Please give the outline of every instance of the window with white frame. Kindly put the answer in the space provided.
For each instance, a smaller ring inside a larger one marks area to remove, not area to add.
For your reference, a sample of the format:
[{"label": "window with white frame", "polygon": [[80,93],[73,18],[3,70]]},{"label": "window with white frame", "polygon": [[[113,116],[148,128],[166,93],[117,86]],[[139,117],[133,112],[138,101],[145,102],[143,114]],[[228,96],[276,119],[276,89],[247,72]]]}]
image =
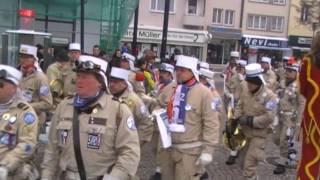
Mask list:
[{"label": "window with white frame", "polygon": [[188,0],[188,14],[192,14],[196,15],[197,13],[197,0]]},{"label": "window with white frame", "polygon": [[249,29],[266,30],[267,22],[267,16],[257,15],[248,15],[247,24],[247,28]]},{"label": "window with white frame", "polygon": [[273,17],[269,18],[271,19],[271,31],[283,31],[284,19],[284,17],[282,17],[276,16],[278,17]]},{"label": "window with white frame", "polygon": [[303,4],[301,8],[301,14],[300,21],[303,22],[307,22],[308,20],[309,10],[309,6],[308,6],[305,4]]},{"label": "window with white frame", "polygon": [[227,25],[231,26],[234,25],[235,13],[235,11],[231,10],[225,10],[225,13],[224,24]]},{"label": "window with white frame", "polygon": [[223,9],[214,8],[213,11],[213,23],[216,24],[222,24],[223,20],[222,22],[223,18]]},{"label": "window with white frame", "polygon": [[271,1],[269,0],[250,0],[251,2],[255,2],[268,3]]},{"label": "window with white frame", "polygon": [[286,4],[286,0],[273,0],[273,4],[285,5]]},{"label": "window with white frame", "polygon": [[[165,0],[151,0],[151,10],[154,11],[164,11],[165,5]],[[170,0],[170,12],[174,12],[174,0]]]}]

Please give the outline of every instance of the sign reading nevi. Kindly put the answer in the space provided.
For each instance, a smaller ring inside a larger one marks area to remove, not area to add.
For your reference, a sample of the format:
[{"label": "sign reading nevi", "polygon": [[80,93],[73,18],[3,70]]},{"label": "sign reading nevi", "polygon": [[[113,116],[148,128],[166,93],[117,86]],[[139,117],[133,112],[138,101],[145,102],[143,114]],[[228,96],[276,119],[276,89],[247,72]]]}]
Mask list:
[{"label": "sign reading nevi", "polygon": [[253,46],[263,47],[280,48],[286,48],[287,46],[287,42],[285,41],[270,39],[259,38],[249,37],[244,37],[243,36],[242,41],[244,45]]}]

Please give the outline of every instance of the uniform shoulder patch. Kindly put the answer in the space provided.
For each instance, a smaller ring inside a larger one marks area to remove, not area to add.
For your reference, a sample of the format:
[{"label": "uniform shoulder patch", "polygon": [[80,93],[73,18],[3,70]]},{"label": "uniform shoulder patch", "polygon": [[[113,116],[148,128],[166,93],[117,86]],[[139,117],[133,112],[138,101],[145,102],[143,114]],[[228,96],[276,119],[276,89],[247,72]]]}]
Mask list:
[{"label": "uniform shoulder patch", "polygon": [[17,107],[23,110],[27,110],[29,107],[29,105],[25,103],[22,102],[18,104]]},{"label": "uniform shoulder patch", "polygon": [[28,112],[24,114],[24,122],[29,125],[29,124],[33,124],[35,122],[36,118],[34,114],[30,112]]},{"label": "uniform shoulder patch", "polygon": [[41,86],[39,92],[40,90],[40,95],[43,96],[48,96],[50,92],[50,89],[48,85],[43,85]]},{"label": "uniform shoulder patch", "polygon": [[275,109],[277,105],[277,104],[276,100],[269,100],[266,104],[265,106],[267,110],[271,111]]},{"label": "uniform shoulder patch", "polygon": [[130,117],[127,118],[127,125],[130,130],[135,131],[137,130],[134,119],[131,115]]}]

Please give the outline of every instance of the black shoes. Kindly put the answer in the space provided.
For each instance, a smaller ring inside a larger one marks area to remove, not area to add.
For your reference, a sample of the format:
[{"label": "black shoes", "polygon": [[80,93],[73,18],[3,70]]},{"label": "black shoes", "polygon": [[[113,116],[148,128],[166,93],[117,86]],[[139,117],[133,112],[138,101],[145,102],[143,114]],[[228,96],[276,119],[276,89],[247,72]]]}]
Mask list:
[{"label": "black shoes", "polygon": [[151,176],[149,180],[161,180],[161,173],[157,172],[155,174]]},{"label": "black shoes", "polygon": [[207,172],[205,172],[200,178],[200,180],[206,180],[210,177],[209,176]]},{"label": "black shoes", "polygon": [[231,155],[227,158],[229,159],[225,162],[227,165],[231,165],[235,164],[236,158],[238,157],[234,156],[231,156]]},{"label": "black shoes", "polygon": [[285,173],[286,169],[284,165],[278,164],[274,170],[273,173],[276,174],[281,174]]}]

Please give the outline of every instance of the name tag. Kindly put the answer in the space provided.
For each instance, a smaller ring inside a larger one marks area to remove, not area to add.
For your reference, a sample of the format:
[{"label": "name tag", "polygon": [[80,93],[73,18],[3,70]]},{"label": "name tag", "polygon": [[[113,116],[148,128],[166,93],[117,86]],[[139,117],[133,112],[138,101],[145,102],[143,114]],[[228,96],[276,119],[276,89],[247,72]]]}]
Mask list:
[{"label": "name tag", "polygon": [[88,121],[88,124],[105,125],[106,125],[106,123],[107,119],[104,118],[90,117]]},{"label": "name tag", "polygon": [[101,144],[101,134],[88,134],[87,148],[92,149],[99,149]]}]

